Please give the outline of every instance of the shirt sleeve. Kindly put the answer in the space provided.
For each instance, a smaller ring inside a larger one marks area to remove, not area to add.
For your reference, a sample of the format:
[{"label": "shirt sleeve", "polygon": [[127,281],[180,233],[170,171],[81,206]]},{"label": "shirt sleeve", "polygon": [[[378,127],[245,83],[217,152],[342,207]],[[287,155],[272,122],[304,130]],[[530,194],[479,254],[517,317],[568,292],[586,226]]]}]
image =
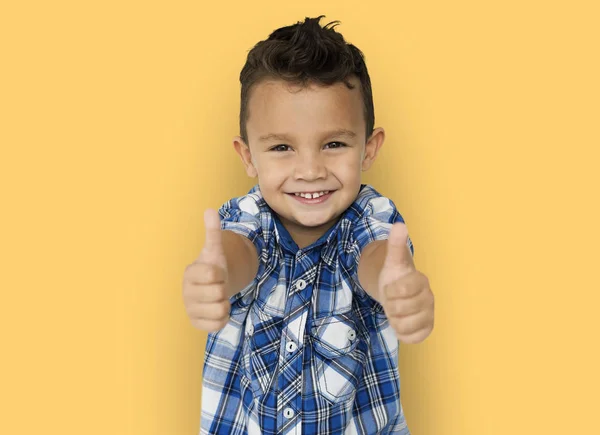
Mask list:
[{"label": "shirt sleeve", "polygon": [[[259,199],[256,195],[248,194],[247,195],[229,200],[220,207],[219,214],[221,218],[221,229],[232,231],[245,237],[251,241],[256,248],[259,261],[259,270],[260,268],[260,258],[265,245],[261,223],[260,207],[258,203]],[[257,276],[247,287],[231,297],[230,302],[232,304],[239,299],[249,295],[257,285]]]},{"label": "shirt sleeve", "polygon": [[[405,223],[403,218],[392,201],[384,196],[378,196],[369,199],[364,209],[364,212],[355,224],[352,233],[355,246],[351,256],[351,262],[352,274],[359,292],[362,297],[369,296],[359,283],[358,276],[358,267],[362,251],[369,243],[379,240],[387,240],[393,224],[398,222]],[[414,257],[414,247],[409,235],[407,239],[407,244],[413,257]]]}]

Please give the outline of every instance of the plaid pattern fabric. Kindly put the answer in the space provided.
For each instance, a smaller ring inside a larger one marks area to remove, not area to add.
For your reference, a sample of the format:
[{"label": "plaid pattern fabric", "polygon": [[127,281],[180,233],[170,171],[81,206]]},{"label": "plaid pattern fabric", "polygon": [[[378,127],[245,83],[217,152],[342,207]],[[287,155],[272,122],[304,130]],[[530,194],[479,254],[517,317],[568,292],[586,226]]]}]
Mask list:
[{"label": "plaid pattern fabric", "polygon": [[[363,184],[355,201],[328,232],[310,246],[299,249],[272,209],[265,203],[257,184],[244,196],[229,200],[219,209],[222,229],[234,231],[247,237],[253,242],[259,255],[259,269],[254,281],[231,298],[230,320],[224,328],[208,335],[203,376],[201,434],[295,434],[409,434],[400,400],[400,383],[398,369],[398,340],[379,303],[370,297],[359,284],[357,270],[361,251],[370,241],[387,239],[392,222],[405,222],[393,203],[370,186]],[[409,237],[408,246],[414,256],[414,249]]]}]

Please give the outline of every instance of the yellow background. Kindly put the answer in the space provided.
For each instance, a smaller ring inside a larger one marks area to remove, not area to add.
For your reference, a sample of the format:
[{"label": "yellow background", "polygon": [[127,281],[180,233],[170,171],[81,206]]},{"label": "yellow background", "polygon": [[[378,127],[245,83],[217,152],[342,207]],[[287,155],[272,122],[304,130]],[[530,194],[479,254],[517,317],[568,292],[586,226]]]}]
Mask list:
[{"label": "yellow background", "polygon": [[321,14],[343,23],[336,29],[365,52],[374,87],[376,125],[386,127],[387,139],[378,161],[364,178],[397,203],[414,240],[416,265],[428,276],[436,296],[436,329],[423,344],[401,346],[400,365],[405,413],[413,435],[600,434],[599,309],[600,88],[598,7],[595,1],[330,1],[162,2],[122,1],[63,1],[5,3],[0,11],[0,205],[0,347],[0,434],[64,434],[190,435],[198,433],[205,334],[190,326],[181,299],[182,273],[204,244],[203,212],[247,191],[254,181],[246,177],[230,142],[237,132],[239,73],[249,49],[278,27]]}]

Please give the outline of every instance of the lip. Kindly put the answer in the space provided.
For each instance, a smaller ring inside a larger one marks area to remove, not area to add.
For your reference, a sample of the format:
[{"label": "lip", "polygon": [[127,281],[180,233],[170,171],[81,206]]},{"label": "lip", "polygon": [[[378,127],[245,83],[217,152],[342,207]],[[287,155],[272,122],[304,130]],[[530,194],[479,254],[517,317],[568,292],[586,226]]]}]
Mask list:
[{"label": "lip", "polygon": [[319,189],[321,190],[309,191],[304,191],[288,192],[288,194],[303,193],[309,193],[311,194],[323,192],[327,191],[332,192],[335,190],[327,189]]},{"label": "lip", "polygon": [[[297,196],[293,193],[288,193],[288,196],[289,195],[299,202],[303,204],[309,204],[309,205],[322,203],[328,200],[335,191],[336,190],[333,190],[326,194],[319,197],[313,199],[309,199],[299,196]],[[305,193],[317,193],[321,191],[316,191],[318,192],[302,192]]]}]

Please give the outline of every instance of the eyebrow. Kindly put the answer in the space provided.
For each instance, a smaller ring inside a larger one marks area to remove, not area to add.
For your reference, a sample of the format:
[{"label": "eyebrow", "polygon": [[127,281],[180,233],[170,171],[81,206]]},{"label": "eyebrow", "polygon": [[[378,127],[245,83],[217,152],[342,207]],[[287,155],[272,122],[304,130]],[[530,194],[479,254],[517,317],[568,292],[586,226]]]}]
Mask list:
[{"label": "eyebrow", "polygon": [[[339,137],[346,137],[353,138],[357,136],[355,132],[345,129],[338,129],[325,133],[323,139],[326,140]],[[259,141],[277,140],[286,141],[292,141],[291,137],[285,134],[268,133],[270,134],[263,135],[259,137]]]}]

